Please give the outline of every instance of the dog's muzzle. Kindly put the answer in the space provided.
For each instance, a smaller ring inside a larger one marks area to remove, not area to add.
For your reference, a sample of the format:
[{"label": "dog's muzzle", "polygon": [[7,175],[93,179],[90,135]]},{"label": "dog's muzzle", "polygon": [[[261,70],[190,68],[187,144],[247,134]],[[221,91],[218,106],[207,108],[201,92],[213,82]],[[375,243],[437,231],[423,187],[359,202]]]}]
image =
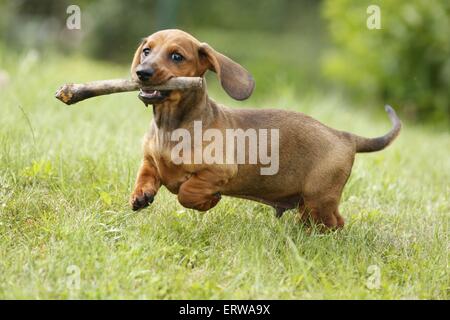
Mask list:
[{"label": "dog's muzzle", "polygon": [[139,93],[139,99],[145,103],[146,105],[151,104],[160,103],[166,99],[170,94],[170,90],[151,90],[141,89]]}]

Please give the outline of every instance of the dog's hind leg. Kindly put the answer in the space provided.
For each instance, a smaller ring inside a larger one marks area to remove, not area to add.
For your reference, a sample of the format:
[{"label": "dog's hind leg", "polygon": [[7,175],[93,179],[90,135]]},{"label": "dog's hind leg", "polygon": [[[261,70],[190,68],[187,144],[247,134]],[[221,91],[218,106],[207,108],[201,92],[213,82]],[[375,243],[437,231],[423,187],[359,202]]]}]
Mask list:
[{"label": "dog's hind leg", "polygon": [[274,208],[275,210],[275,217],[277,218],[281,218],[284,213],[287,209],[285,208],[275,206]]},{"label": "dog's hind leg", "polygon": [[344,227],[345,221],[343,217],[341,216],[338,208],[337,207],[334,213],[333,213],[336,218],[337,224],[337,228],[341,228]]},{"label": "dog's hind leg", "polygon": [[344,220],[340,214],[338,209],[339,199],[335,198],[325,197],[312,198],[306,199],[306,210],[299,211],[300,220],[305,223],[307,223],[311,221],[315,224],[320,225],[326,229],[336,229],[340,228],[344,226]]},{"label": "dog's hind leg", "polygon": [[297,207],[302,207],[304,206],[304,202],[302,197],[298,195],[293,195],[295,196],[288,197],[283,199],[276,203],[270,205],[275,209],[275,217],[277,218],[281,218],[285,211],[292,209],[294,209]]}]

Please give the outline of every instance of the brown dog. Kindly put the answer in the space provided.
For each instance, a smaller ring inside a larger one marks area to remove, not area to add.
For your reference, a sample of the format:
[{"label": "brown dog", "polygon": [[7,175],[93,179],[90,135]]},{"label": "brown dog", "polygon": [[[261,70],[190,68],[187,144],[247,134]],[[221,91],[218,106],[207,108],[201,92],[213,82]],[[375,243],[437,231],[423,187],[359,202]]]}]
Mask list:
[{"label": "brown dog", "polygon": [[[141,91],[140,98],[144,103],[153,105],[154,115],[150,128],[144,139],[143,146],[144,156],[130,201],[134,211],[150,205],[162,184],[178,197],[179,202],[185,207],[205,211],[214,207],[224,195],[254,200],[273,206],[278,217],[286,210],[298,207],[302,221],[312,220],[329,228],[342,227],[345,223],[338,209],[343,188],[350,174],[356,152],[371,152],[381,150],[390,144],[400,132],[401,124],[393,109],[387,105],[386,109],[393,124],[392,130],[384,136],[371,139],[332,129],[304,114],[290,111],[261,109],[232,109],[219,105],[208,97],[206,88],[198,90],[184,91],[149,92]],[[164,30],[145,38],[135,53],[131,68],[132,77],[146,85],[163,83],[172,77],[183,76],[203,77],[208,70],[215,72],[224,90],[234,99],[243,100],[250,96],[254,87],[254,79],[243,67],[185,32],[178,30]],[[177,142],[160,138],[181,127],[193,134],[194,121],[201,121],[203,129],[213,128],[224,134],[226,129],[279,129],[279,172],[274,175],[261,175],[260,170],[262,163],[248,164],[229,163],[225,164],[187,163],[175,164],[171,157],[171,151]]]}]

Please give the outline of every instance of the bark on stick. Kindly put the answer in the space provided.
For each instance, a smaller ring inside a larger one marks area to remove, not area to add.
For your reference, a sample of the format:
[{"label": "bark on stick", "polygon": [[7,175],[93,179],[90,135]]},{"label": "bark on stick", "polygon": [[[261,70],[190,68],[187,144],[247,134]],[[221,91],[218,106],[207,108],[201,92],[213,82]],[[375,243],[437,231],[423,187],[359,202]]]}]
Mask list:
[{"label": "bark on stick", "polygon": [[175,77],[177,78],[172,78],[163,84],[155,86],[143,87],[138,83],[134,81],[125,79],[118,79],[94,81],[82,84],[77,84],[73,83],[65,84],[59,88],[55,95],[56,98],[68,105],[74,104],[80,101],[93,97],[115,93],[134,91],[136,91],[142,88],[148,90],[183,90],[201,88],[203,84],[202,78],[198,77]]}]

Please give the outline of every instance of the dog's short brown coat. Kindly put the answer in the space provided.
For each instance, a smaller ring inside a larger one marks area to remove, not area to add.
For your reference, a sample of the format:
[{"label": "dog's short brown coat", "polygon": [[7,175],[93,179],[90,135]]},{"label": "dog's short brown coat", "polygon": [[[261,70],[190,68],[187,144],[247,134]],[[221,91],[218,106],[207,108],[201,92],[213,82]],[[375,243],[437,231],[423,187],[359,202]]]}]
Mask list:
[{"label": "dog's short brown coat", "polygon": [[[218,104],[208,97],[206,87],[201,90],[183,91],[172,90],[167,98],[153,104],[154,116],[148,132],[144,137],[143,148],[144,156],[130,201],[134,211],[148,206],[162,185],[178,196],[178,200],[183,206],[203,211],[211,209],[219,202],[221,195],[225,195],[255,200],[273,206],[280,217],[286,209],[299,208],[299,216],[305,222],[312,221],[330,228],[342,227],[345,223],[338,209],[343,188],[350,174],[356,152],[369,152],[381,150],[391,143],[399,133],[401,124],[392,108],[386,107],[394,127],[384,136],[372,139],[365,138],[330,128],[302,113],[281,110],[259,109],[232,109]],[[243,67],[182,30],[163,30],[146,37],[135,53],[131,68],[132,77],[138,80],[135,71],[151,67],[155,73],[145,84],[160,84],[174,76],[194,76],[203,77],[208,70],[215,72],[224,90],[234,99],[243,100],[250,96],[254,87],[254,79]],[[279,173],[274,175],[260,175],[260,165],[192,164],[175,165],[171,160],[171,149],[176,143],[164,138],[162,142],[158,137],[162,133],[169,133],[175,129],[184,128],[192,132],[194,120],[201,120],[204,129],[215,128],[224,133],[226,129],[279,129]],[[178,53],[185,58],[180,62],[175,62],[170,59],[172,53]]]}]

